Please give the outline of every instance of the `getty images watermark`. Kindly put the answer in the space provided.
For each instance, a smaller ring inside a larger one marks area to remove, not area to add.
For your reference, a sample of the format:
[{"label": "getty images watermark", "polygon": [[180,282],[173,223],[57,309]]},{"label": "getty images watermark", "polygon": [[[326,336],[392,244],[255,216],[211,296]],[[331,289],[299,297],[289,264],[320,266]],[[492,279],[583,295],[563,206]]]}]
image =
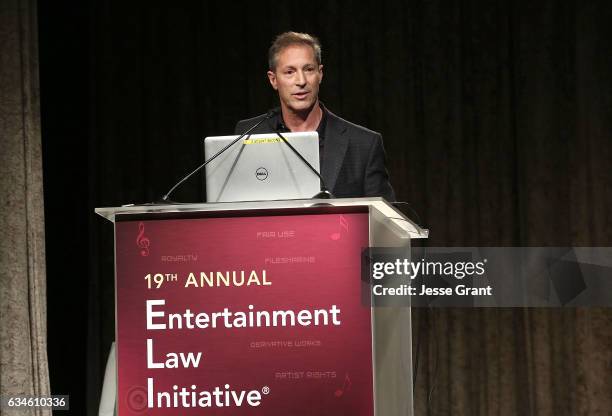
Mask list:
[{"label": "getty images watermark", "polygon": [[509,307],[612,306],[612,248],[604,247],[431,247],[408,250],[401,248],[370,248],[363,251],[362,261],[363,301],[376,306],[446,307]]}]

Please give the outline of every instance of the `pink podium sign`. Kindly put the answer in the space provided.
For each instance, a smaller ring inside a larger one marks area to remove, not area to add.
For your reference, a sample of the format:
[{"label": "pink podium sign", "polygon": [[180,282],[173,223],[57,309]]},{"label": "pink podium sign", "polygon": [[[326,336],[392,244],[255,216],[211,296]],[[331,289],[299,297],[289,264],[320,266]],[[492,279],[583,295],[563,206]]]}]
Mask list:
[{"label": "pink podium sign", "polygon": [[353,213],[124,221],[116,222],[116,286],[118,405],[119,416],[136,415],[352,415],[374,415],[371,310],[361,303],[361,250],[368,246],[368,213]]}]

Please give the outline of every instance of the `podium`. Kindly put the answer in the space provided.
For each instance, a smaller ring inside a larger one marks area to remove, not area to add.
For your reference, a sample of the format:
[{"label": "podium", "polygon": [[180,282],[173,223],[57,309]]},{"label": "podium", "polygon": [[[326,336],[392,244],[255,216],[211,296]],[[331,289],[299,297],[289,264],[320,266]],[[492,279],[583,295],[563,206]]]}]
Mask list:
[{"label": "podium", "polygon": [[348,199],[267,201],[228,203],[130,206],[95,209],[97,213],[115,224],[116,359],[117,415],[366,415],[388,416],[413,415],[410,308],[406,307],[372,307],[368,272],[363,266],[364,251],[369,247],[393,247],[401,249],[409,259],[412,238],[427,238],[428,233],[381,198],[356,198]]}]

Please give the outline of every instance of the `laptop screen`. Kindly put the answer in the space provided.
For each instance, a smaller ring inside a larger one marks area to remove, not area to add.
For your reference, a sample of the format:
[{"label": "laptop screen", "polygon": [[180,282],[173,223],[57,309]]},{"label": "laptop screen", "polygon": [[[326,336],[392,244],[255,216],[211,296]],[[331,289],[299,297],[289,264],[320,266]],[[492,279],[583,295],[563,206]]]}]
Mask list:
[{"label": "laptop screen", "polygon": [[[225,202],[294,199],[309,199],[320,191],[320,180],[310,169],[276,134],[265,134],[249,135],[235,144],[206,166],[205,174],[207,202]],[[282,133],[288,142],[320,173],[318,132],[298,132],[296,133]],[[217,136],[204,138],[205,159],[209,158],[238,137],[239,136]]]}]

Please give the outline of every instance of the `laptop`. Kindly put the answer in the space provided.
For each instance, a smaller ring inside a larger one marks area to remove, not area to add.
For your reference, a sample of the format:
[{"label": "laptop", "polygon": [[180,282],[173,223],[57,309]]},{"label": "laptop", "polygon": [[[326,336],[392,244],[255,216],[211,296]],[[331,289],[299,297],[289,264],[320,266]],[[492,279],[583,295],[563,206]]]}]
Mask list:
[{"label": "laptop", "polygon": [[[207,165],[205,169],[206,194],[207,202],[226,202],[295,199],[309,199],[320,191],[320,180],[310,169],[289,147],[278,135],[271,133],[249,135],[236,143]],[[313,132],[282,133],[286,140],[320,173],[318,132]],[[204,152],[207,160],[238,137],[238,135],[205,137],[204,142]]]}]

